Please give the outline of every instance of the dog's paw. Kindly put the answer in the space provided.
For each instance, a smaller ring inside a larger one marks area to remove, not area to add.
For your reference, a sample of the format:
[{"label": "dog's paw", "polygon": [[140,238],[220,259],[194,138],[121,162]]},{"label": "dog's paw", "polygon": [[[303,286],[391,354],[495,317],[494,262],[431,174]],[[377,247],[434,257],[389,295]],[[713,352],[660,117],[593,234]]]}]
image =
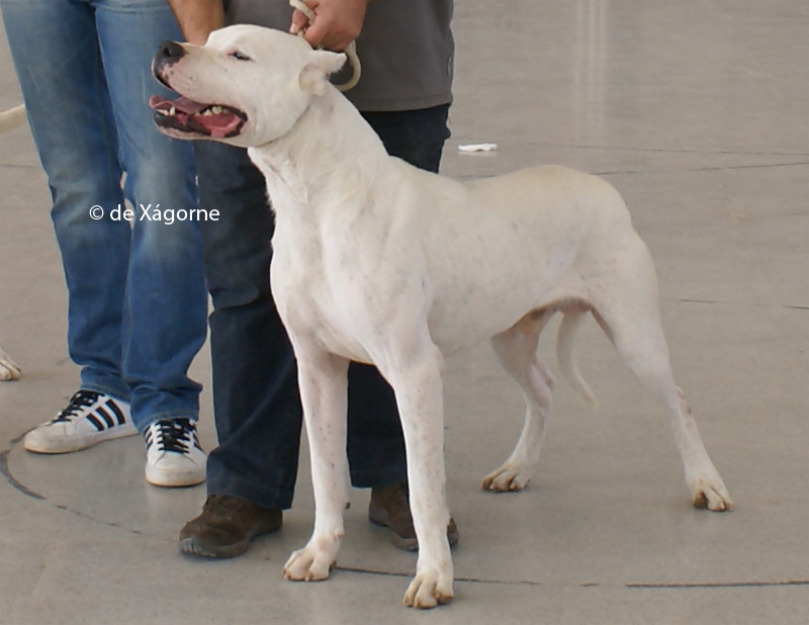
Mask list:
[{"label": "dog's paw", "polygon": [[336,556],[329,551],[313,547],[311,542],[305,547],[293,552],[284,567],[283,573],[285,578],[292,581],[322,581],[328,578],[331,570],[336,563]]},{"label": "dog's paw", "polygon": [[403,602],[406,606],[422,609],[429,609],[450,602],[454,596],[451,576],[441,575],[437,570],[428,570],[420,573],[413,579],[404,596]]},{"label": "dog's paw", "polygon": [[498,492],[520,491],[524,489],[531,477],[532,471],[524,465],[510,462],[507,462],[500,467],[486,476],[482,482],[482,489]]},{"label": "dog's paw", "polygon": [[6,381],[19,379],[21,373],[20,369],[2,349],[0,349],[0,380]]},{"label": "dog's paw", "polygon": [[735,507],[731,499],[728,491],[721,479],[717,478],[716,480],[698,480],[695,485],[691,486],[692,500],[694,507],[700,509],[707,509],[711,511],[718,512],[732,511]]}]

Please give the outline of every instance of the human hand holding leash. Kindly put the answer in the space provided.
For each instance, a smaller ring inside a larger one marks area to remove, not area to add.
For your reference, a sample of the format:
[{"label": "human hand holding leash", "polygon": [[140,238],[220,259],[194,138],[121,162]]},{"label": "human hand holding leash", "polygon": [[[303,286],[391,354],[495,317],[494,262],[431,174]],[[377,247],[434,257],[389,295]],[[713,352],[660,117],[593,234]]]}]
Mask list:
[{"label": "human hand holding leash", "polygon": [[[353,88],[359,81],[362,73],[361,62],[357,54],[355,40],[361,32],[367,5],[372,0],[308,0],[289,0],[289,4],[294,8],[290,33],[304,37],[313,48],[330,48],[337,51],[344,51],[353,70],[351,77],[345,83],[335,84],[337,89],[344,92]],[[315,7],[322,8],[322,13],[316,12]]]},{"label": "human hand holding leash", "polygon": [[342,51],[359,36],[364,22],[367,6],[370,0],[305,0],[305,4],[314,13],[315,17],[310,23],[309,18],[303,11],[297,8],[293,12],[290,32],[296,34],[305,30],[304,38],[314,47],[318,46],[337,51]]}]

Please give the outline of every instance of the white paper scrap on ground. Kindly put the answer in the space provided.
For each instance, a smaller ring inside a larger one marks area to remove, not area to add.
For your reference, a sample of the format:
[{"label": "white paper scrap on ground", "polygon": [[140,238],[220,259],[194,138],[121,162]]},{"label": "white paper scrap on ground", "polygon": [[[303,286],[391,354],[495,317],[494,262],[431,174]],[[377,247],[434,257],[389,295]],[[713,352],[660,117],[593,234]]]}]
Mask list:
[{"label": "white paper scrap on ground", "polygon": [[474,144],[462,144],[458,146],[459,151],[466,152],[488,152],[495,151],[499,148],[496,143],[476,143]]}]

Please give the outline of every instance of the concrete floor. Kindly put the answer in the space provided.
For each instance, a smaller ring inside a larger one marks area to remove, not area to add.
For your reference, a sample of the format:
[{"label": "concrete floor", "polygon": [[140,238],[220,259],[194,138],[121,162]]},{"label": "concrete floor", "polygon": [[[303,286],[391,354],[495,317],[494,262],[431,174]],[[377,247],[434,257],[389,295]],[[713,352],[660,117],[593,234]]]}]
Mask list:
[{"label": "concrete floor", "polygon": [[[679,383],[687,390],[705,441],[738,506],[733,514],[712,514],[691,509],[674,445],[661,414],[618,361],[592,323],[578,340],[582,368],[599,396],[601,409],[595,414],[562,382],[539,474],[524,493],[496,496],[479,490],[479,479],[507,456],[521,426],[521,397],[497,368],[487,346],[450,360],[447,378],[447,448],[450,502],[462,534],[455,556],[457,600],[426,615],[398,605],[416,559],[389,546],[386,533],[365,521],[366,492],[354,491],[339,567],[326,584],[292,584],[281,579],[281,563],[308,538],[313,517],[308,468],[304,463],[296,502],[280,535],[260,540],[246,556],[232,561],[200,562],[178,555],[177,531],[204,501],[204,487],[173,491],[149,487],[143,480],[144,446],[137,437],[109,443],[81,453],[50,458],[26,453],[18,442],[25,431],[56,413],[76,388],[77,372],[65,350],[65,287],[48,213],[50,200],[29,134],[23,127],[0,137],[0,342],[25,370],[23,380],[0,385],[0,624],[352,623],[581,624],[806,624],[809,605],[809,366],[809,213],[809,5],[803,0],[748,0],[686,1],[580,0],[565,2],[461,0],[456,6],[457,80],[444,172],[461,177],[487,176],[529,164],[559,163],[602,174],[622,191],[658,264],[665,324]],[[0,45],[0,111],[20,101],[4,40]],[[215,440],[207,389],[201,421],[202,440],[210,449]],[[459,143],[497,142],[498,152],[461,155]],[[194,365],[195,377],[210,387],[207,348]]]}]

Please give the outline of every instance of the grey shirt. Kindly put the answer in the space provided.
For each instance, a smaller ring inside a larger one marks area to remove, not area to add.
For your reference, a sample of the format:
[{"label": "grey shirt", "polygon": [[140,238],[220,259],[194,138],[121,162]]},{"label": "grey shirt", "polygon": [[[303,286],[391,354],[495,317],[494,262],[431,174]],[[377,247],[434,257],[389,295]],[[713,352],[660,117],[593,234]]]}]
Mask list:
[{"label": "grey shirt", "polygon": [[[453,11],[453,0],[374,0],[369,3],[362,31],[357,41],[357,51],[363,68],[360,82],[345,95],[362,111],[396,111],[420,109],[451,103],[454,43],[450,27]],[[272,27],[286,31],[290,25],[292,10],[287,0],[225,0],[228,23],[249,23]],[[343,74],[334,78],[336,82],[344,82]]]}]

